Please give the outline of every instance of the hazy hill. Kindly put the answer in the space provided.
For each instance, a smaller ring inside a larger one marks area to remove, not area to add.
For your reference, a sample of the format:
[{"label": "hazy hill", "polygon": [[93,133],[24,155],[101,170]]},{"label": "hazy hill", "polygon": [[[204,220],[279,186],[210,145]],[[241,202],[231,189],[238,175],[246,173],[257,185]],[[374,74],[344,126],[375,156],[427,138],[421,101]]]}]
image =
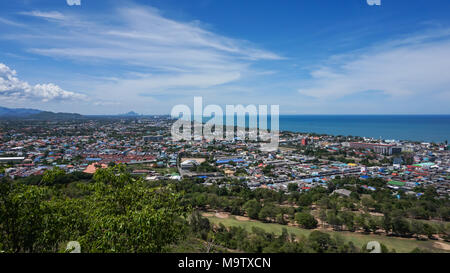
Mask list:
[{"label": "hazy hill", "polygon": [[15,109],[3,107],[0,106],[0,117],[24,117],[32,115],[41,113],[43,111],[34,109],[19,108],[15,108]]},{"label": "hazy hill", "polygon": [[18,108],[12,109],[13,108],[0,107],[0,118],[15,118],[38,119],[76,119],[83,118],[83,116],[79,114],[73,113],[56,113],[52,112],[33,109]]}]

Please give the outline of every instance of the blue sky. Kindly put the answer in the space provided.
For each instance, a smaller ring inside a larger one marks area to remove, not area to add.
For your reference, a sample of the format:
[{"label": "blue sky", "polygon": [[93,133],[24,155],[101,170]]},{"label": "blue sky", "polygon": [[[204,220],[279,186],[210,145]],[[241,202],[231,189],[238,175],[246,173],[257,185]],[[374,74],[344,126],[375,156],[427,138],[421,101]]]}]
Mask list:
[{"label": "blue sky", "polygon": [[257,0],[154,0],[141,1],[109,0],[81,0],[81,5],[68,5],[66,0],[18,0],[0,2],[0,106],[23,107],[88,114],[114,114],[132,111],[145,114],[168,114],[175,104],[193,105],[193,96],[202,96],[205,104],[279,104],[281,114],[450,114],[450,0],[381,0],[381,6],[368,6],[365,0],[295,0],[289,1]]}]

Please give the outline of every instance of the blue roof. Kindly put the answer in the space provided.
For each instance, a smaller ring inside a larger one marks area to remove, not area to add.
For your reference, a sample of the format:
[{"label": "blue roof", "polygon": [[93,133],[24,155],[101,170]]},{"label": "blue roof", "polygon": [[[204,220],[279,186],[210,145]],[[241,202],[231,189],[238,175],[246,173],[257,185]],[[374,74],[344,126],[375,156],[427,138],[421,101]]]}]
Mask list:
[{"label": "blue roof", "polygon": [[86,158],[87,161],[100,161],[103,159],[99,158]]},{"label": "blue roof", "polygon": [[218,160],[215,162],[218,164],[227,163],[231,161],[235,162],[236,163],[240,162],[244,162],[244,160],[240,158],[234,158],[236,159],[232,159]]}]

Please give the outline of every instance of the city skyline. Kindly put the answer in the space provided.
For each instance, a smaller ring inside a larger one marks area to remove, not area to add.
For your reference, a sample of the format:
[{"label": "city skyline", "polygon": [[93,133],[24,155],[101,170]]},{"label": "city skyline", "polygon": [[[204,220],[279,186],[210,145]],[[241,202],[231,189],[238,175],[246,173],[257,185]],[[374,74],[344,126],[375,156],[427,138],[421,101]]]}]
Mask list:
[{"label": "city skyline", "polygon": [[275,6],[269,1],[198,1],[187,3],[172,1],[82,1],[80,5],[70,5],[64,0],[52,1],[51,0],[2,2],[0,14],[0,90],[1,106],[12,108],[34,108],[59,112],[74,112],[84,114],[116,114],[134,111],[143,114],[168,114],[173,106],[180,104],[192,105],[193,96],[203,96],[206,104],[280,104],[280,114],[450,114],[447,106],[450,102],[450,29],[446,11],[450,3],[443,1],[383,1],[381,6],[369,6],[365,0],[337,1],[291,1]]}]

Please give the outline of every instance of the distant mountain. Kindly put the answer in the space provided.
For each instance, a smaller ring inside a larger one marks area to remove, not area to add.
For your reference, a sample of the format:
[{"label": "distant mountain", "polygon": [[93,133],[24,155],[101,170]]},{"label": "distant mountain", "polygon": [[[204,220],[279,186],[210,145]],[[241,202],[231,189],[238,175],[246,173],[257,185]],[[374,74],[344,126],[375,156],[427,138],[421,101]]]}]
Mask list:
[{"label": "distant mountain", "polygon": [[15,108],[15,109],[3,107],[0,106],[0,117],[26,117],[31,115],[38,114],[42,112],[41,110],[32,109],[20,108]]},{"label": "distant mountain", "polygon": [[57,113],[45,111],[39,113],[28,116],[28,118],[33,119],[79,119],[84,118],[84,116],[80,114],[74,113]]},{"label": "distant mountain", "polygon": [[123,114],[119,114],[119,116],[130,116],[128,117],[135,116],[139,116],[141,115],[133,111],[130,111],[130,112]]},{"label": "distant mountain", "polygon": [[83,115],[76,113],[55,113],[55,112],[32,109],[19,108],[15,109],[3,107],[0,106],[0,119],[46,119],[50,120],[55,119],[80,119],[92,117],[97,117],[120,118],[127,118],[144,117],[144,116],[133,111],[124,114],[112,115]]},{"label": "distant mountain", "polygon": [[0,107],[0,118],[11,118],[15,119],[19,118],[34,119],[76,119],[83,118],[83,116],[79,114],[71,113],[54,113],[54,112],[31,109],[18,108],[14,109],[4,107]]}]

